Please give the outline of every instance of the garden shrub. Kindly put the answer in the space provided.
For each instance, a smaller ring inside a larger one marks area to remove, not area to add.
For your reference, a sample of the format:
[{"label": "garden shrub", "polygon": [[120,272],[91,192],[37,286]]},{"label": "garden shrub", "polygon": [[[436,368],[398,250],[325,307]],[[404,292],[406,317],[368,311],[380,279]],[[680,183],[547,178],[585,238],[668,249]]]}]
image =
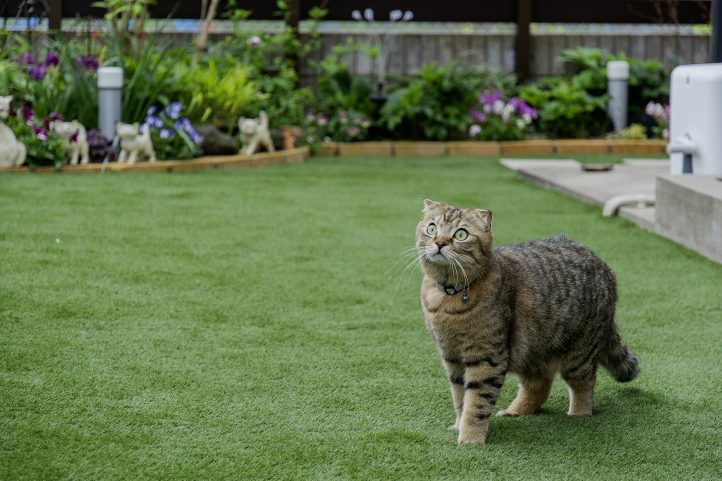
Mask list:
[{"label": "garden shrub", "polygon": [[[230,0],[223,16],[231,21],[233,32],[222,41],[210,47],[208,57],[213,58],[236,58],[247,69],[248,79],[253,82],[262,95],[249,102],[241,113],[250,117],[256,117],[261,109],[267,112],[271,126],[277,128],[286,125],[302,125],[305,112],[314,101],[313,93],[309,87],[301,87],[294,66],[296,62],[308,56],[321,46],[317,31],[321,19],[326,15],[326,10],[315,6],[310,9],[307,36],[307,40],[301,43],[292,28],[286,23],[283,29],[278,33],[258,32],[250,32],[242,28],[242,22],[248,18],[250,11],[238,8],[235,0]],[[277,4],[279,17],[287,19],[291,12],[288,2],[279,0]]]},{"label": "garden shrub", "polygon": [[596,136],[602,136],[607,132],[609,123],[606,111],[606,96],[596,96],[589,93],[577,83],[559,78],[548,78],[520,88],[520,97],[539,111],[539,128],[548,136],[554,138],[574,138]]},{"label": "garden shrub", "polygon": [[25,145],[27,152],[26,163],[31,166],[57,166],[62,162],[64,155],[63,148],[64,144],[62,140],[50,127],[51,122],[57,120],[63,121],[64,117],[54,112],[45,118],[37,116],[33,110],[27,107],[22,107],[16,111],[11,111],[11,115],[4,121],[14,133],[17,139]]},{"label": "garden shrub", "polygon": [[170,101],[177,101],[186,106],[186,116],[194,122],[201,123],[212,122],[215,126],[230,132],[234,130],[238,119],[248,106],[260,97],[266,99],[266,95],[259,94],[255,83],[248,78],[248,69],[243,65],[233,60],[224,62],[224,68],[219,68],[217,60],[210,60],[194,68],[185,63],[177,65],[174,70],[172,84],[168,93],[172,93]]},{"label": "garden shrub", "polygon": [[321,112],[316,112],[312,110],[307,113],[304,124],[304,129],[306,133],[306,142],[312,145],[322,141],[339,141],[344,142],[365,140],[372,121],[366,116],[356,111],[340,110],[331,115]]},{"label": "garden shrub", "polygon": [[422,66],[419,71],[418,77],[410,80],[390,93],[389,98],[380,111],[380,123],[384,126],[397,138],[439,140],[459,139],[466,138],[468,129],[472,121],[468,111],[474,104],[478,93],[485,88],[502,83],[502,78],[485,70],[468,68],[453,64],[443,67],[430,63]]},{"label": "garden shrub", "polygon": [[479,95],[477,104],[470,113],[474,123],[469,128],[469,136],[473,139],[488,141],[520,140],[529,132],[533,121],[539,116],[537,110],[531,107],[518,97],[505,98],[499,88],[492,91],[487,91]]}]

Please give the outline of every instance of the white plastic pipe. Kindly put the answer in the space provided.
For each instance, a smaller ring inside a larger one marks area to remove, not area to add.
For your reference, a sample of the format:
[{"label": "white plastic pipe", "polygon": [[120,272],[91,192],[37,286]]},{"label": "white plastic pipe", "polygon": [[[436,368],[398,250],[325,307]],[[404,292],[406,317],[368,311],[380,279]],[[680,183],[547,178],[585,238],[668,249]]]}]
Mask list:
[{"label": "white plastic pipe", "polygon": [[603,208],[603,212],[602,213],[603,217],[611,217],[615,215],[622,206],[631,205],[635,205],[639,207],[642,207],[655,204],[655,196],[647,194],[626,194],[613,197],[606,202]]}]

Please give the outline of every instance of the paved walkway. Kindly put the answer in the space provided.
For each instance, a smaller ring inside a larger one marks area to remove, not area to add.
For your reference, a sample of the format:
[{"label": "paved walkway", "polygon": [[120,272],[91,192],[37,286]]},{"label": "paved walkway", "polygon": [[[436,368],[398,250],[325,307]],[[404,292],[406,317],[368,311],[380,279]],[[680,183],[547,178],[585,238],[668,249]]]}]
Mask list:
[{"label": "paved walkway", "polygon": [[[581,170],[581,164],[574,160],[516,159],[500,159],[503,165],[517,172],[518,176],[544,187],[559,191],[586,202],[601,206],[614,196],[628,194],[646,194],[655,196],[656,175],[669,173],[669,164],[668,160],[648,159],[626,159],[623,164],[615,164],[611,171],[601,172],[589,172]],[[628,206],[619,209],[619,215],[647,230],[654,231],[655,221],[655,206],[640,207]]]}]

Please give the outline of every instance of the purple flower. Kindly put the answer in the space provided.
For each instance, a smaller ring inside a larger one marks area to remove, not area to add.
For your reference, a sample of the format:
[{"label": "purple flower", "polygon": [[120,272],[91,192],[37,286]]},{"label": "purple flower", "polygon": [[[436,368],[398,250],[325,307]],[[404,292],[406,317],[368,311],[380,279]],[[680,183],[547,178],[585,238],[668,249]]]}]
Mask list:
[{"label": "purple flower", "polygon": [[165,110],[166,115],[173,120],[177,120],[180,116],[180,113],[182,109],[182,103],[175,101],[177,102],[171,102]]},{"label": "purple flower", "polygon": [[479,102],[483,105],[493,105],[496,101],[503,101],[501,92],[498,88],[489,93],[482,93],[479,97]]},{"label": "purple flower", "polygon": [[204,138],[200,135],[194,132],[194,133],[191,134],[191,138],[196,144],[200,144],[203,142]]},{"label": "purple flower", "polygon": [[66,120],[65,119],[63,115],[56,112],[51,112],[49,115],[48,120],[51,121],[59,120],[59,121],[63,122]]},{"label": "purple flower", "polygon": [[80,60],[82,65],[86,70],[91,71],[95,71],[99,68],[99,64],[97,58],[93,56],[82,56]]},{"label": "purple flower", "polygon": [[25,65],[33,65],[35,62],[32,53],[28,52],[24,52],[16,59],[17,63]]},{"label": "purple flower", "polygon": [[161,129],[159,135],[161,139],[167,139],[171,137],[171,131],[167,129]]},{"label": "purple flower", "polygon": [[157,112],[157,106],[153,105],[148,109],[147,114],[149,116],[151,116]]},{"label": "purple flower", "polygon": [[247,44],[254,47],[259,45],[262,43],[262,39],[259,37],[260,36],[254,35],[247,40]]},{"label": "purple flower", "polygon": [[29,121],[34,114],[34,111],[30,108],[26,106],[22,106],[19,110],[20,113],[23,118],[24,121]]},{"label": "purple flower", "polygon": [[36,81],[42,79],[45,73],[45,66],[41,64],[42,65],[37,65],[31,68],[29,72],[31,79],[36,80]]},{"label": "purple flower", "polygon": [[486,115],[485,115],[481,112],[475,109],[473,109],[470,113],[475,122],[480,123],[484,123],[486,120]]},{"label": "purple flower", "polygon": [[46,57],[43,65],[47,67],[50,66],[57,66],[59,63],[59,56],[53,53],[49,52],[46,55]]}]

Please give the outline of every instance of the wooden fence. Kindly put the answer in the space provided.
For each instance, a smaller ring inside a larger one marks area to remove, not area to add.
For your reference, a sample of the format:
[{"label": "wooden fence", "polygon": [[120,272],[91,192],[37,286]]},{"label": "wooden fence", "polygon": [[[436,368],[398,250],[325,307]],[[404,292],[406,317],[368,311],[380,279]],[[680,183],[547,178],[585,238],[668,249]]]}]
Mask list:
[{"label": "wooden fence", "polygon": [[[535,77],[564,74],[563,65],[557,61],[562,50],[581,46],[600,48],[615,54],[625,54],[631,57],[658,60],[669,70],[680,64],[708,62],[710,45],[709,35],[694,33],[687,30],[682,32],[622,33],[578,33],[532,33],[530,40],[530,76]],[[505,73],[515,73],[515,31],[511,29],[505,32],[461,33],[403,33],[399,35],[389,59],[387,75],[413,75],[425,62],[436,62],[442,66],[454,60],[466,65],[486,65]],[[329,53],[334,45],[345,43],[349,38],[358,43],[371,43],[369,35],[355,33],[325,33],[321,35],[322,47],[312,60],[319,60]],[[376,76],[376,64],[362,52],[356,52],[347,58],[351,71],[359,75]],[[312,83],[316,74],[310,62],[305,62],[300,70],[305,82]]]}]

